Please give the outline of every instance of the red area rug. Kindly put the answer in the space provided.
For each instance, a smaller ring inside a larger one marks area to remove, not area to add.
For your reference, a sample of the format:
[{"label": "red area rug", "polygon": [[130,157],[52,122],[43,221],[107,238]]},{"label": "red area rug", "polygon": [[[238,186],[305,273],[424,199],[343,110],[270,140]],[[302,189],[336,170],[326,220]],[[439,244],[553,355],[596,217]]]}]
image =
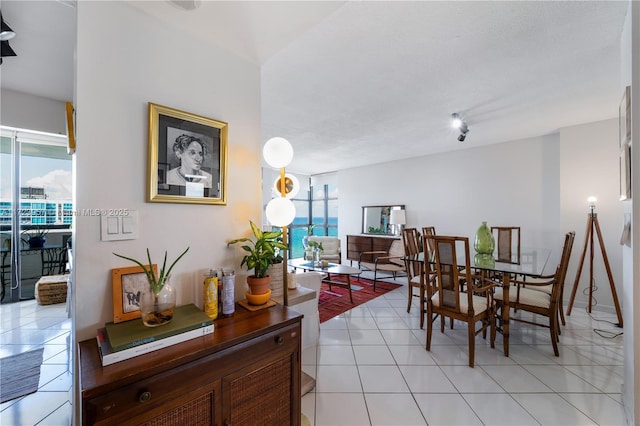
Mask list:
[{"label": "red area rug", "polygon": [[[319,299],[319,315],[321,323],[326,321],[346,311],[371,300],[401,286],[401,285],[381,281],[377,281],[375,294],[373,290],[373,280],[363,278],[351,277],[353,303],[350,302],[348,289],[333,285],[330,291],[328,283],[322,283]],[[331,280],[347,283],[344,277],[333,275]]]}]

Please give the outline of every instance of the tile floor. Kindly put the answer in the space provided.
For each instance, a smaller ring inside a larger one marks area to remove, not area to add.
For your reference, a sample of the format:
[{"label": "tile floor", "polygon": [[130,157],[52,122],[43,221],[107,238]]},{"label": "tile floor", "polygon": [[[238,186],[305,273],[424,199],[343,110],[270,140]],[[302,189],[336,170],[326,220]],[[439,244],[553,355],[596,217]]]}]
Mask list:
[{"label": "tile floor", "polygon": [[[492,349],[480,336],[476,341],[476,368],[468,368],[466,332],[463,324],[457,324],[454,330],[446,329],[445,334],[434,332],[431,353],[424,349],[426,331],[420,330],[417,304],[406,314],[406,287],[402,287],[322,324],[319,346],[303,351],[303,370],[317,379],[316,389],[303,397],[302,408],[313,425],[580,425],[626,425],[620,396],[623,370],[622,336],[611,339],[600,337],[593,329],[621,331],[607,323],[592,319],[582,310],[574,309],[562,331],[559,357],[554,357],[546,329],[513,322],[511,327],[510,358],[503,357],[499,334],[496,349]],[[8,355],[45,345],[39,392],[0,405],[0,426],[42,425],[65,426],[71,424],[72,400],[69,348],[70,320],[66,317],[65,304],[41,306],[32,301],[0,306],[0,355]],[[615,316],[596,312],[593,317],[615,322]]]},{"label": "tile floor", "polygon": [[71,321],[67,316],[65,304],[60,304],[41,306],[33,300],[0,305],[0,357],[20,353],[39,347],[44,347],[38,392],[0,404],[0,426],[28,426],[37,425],[66,426],[71,424],[72,414],[72,371],[69,348],[70,344]]},{"label": "tile floor", "polygon": [[[591,319],[585,311],[575,308],[561,332],[560,358],[554,356],[547,329],[511,322],[510,354],[509,358],[503,356],[500,333],[496,339],[496,350],[478,335],[476,341],[476,368],[468,368],[466,323],[457,323],[454,330],[447,328],[442,335],[438,327],[434,332],[431,352],[425,351],[426,331],[420,329],[417,303],[408,315],[406,311],[407,287],[402,287],[322,324],[319,345],[305,350],[303,354],[303,370],[317,379],[316,388],[303,397],[302,409],[313,425],[621,425],[627,425],[621,401],[621,387],[623,380],[623,337],[602,338],[593,329],[603,329],[618,333],[622,330],[607,323]],[[592,317],[616,322],[616,316],[597,312]]]}]

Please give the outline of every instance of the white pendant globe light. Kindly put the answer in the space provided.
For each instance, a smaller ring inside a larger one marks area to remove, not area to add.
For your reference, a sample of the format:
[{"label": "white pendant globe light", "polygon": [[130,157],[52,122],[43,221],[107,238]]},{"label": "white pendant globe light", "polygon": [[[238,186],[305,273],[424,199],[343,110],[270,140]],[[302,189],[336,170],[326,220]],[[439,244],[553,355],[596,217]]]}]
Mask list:
[{"label": "white pendant globe light", "polygon": [[281,137],[275,137],[268,140],[263,147],[263,156],[265,160],[271,167],[278,168],[283,168],[290,164],[293,158],[293,149],[289,141]]},{"label": "white pendant globe light", "polygon": [[266,207],[266,217],[273,226],[281,227],[285,227],[291,223],[295,219],[296,210],[292,201],[283,197],[278,197],[270,200]]}]

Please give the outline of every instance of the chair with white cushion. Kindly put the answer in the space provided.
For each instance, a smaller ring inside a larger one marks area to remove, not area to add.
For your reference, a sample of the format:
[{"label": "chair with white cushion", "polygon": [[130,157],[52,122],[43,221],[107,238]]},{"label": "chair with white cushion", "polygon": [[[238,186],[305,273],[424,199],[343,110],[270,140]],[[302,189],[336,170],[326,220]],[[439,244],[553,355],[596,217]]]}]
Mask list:
[{"label": "chair with white cushion", "polygon": [[[519,281],[513,281],[517,288],[517,292],[509,291],[509,301],[503,300],[502,288],[496,289],[494,297],[498,303],[508,303],[508,307],[536,314],[534,318],[547,317],[548,323],[537,322],[511,317],[512,320],[549,328],[555,356],[559,356],[558,342],[560,333],[559,324],[559,308],[562,284],[565,279],[573,243],[575,236],[575,232],[568,232],[565,237],[560,263],[557,267],[555,274],[533,280]],[[535,288],[541,288],[545,290],[535,290]],[[545,289],[551,288],[550,292]]]},{"label": "chair with white cushion", "polygon": [[308,242],[316,242],[322,245],[323,249],[320,255],[320,260],[325,260],[332,263],[341,264],[341,242],[338,237],[326,236],[309,236]]},{"label": "chair with white cushion", "polygon": [[[459,320],[467,323],[468,330],[469,366],[474,368],[475,346],[475,336],[482,332],[485,338],[487,329],[490,329],[490,344],[493,349],[495,341],[495,308],[493,300],[493,291],[497,284],[485,280],[482,276],[471,274],[469,247],[469,240],[465,237],[423,235],[423,248],[433,242],[435,258],[435,268],[436,278],[433,285],[426,285],[427,321],[427,331],[426,350],[430,350],[433,324],[438,316]],[[461,279],[465,279],[467,292],[463,292],[459,284]],[[445,328],[445,321],[441,320],[441,333]],[[458,258],[464,258],[464,264],[458,264]],[[479,329],[475,329],[477,322],[481,325]]]}]

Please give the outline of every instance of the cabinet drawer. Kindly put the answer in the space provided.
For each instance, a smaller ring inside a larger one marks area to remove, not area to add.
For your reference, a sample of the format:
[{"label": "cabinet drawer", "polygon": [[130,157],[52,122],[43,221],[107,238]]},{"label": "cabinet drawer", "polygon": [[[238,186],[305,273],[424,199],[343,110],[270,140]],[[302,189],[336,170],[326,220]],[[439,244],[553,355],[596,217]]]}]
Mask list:
[{"label": "cabinet drawer", "polygon": [[205,358],[137,382],[95,398],[85,401],[84,411],[87,416],[87,424],[99,423],[106,420],[110,423],[118,419],[123,419],[117,424],[126,424],[125,420],[137,415],[142,411],[148,412],[156,408],[164,409],[176,405],[177,399],[192,391],[202,388],[209,388],[216,383],[215,371],[211,371],[205,364],[209,361]]}]

